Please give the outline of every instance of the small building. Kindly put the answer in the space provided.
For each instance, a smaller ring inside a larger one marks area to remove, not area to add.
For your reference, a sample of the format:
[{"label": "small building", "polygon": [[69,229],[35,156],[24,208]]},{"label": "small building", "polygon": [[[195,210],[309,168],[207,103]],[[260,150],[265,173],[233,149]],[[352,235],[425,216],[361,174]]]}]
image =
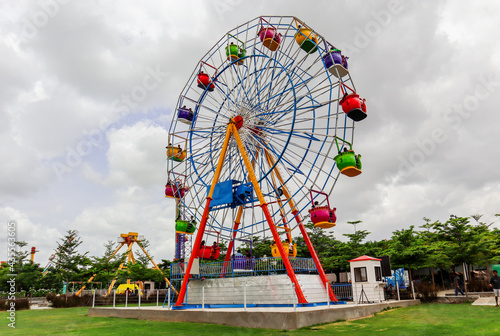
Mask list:
[{"label": "small building", "polygon": [[383,288],[384,284],[382,277],[381,259],[375,258],[365,255],[364,255],[354,259],[349,260],[350,264],[351,275],[353,290],[354,302],[361,303],[381,302],[384,298]]}]

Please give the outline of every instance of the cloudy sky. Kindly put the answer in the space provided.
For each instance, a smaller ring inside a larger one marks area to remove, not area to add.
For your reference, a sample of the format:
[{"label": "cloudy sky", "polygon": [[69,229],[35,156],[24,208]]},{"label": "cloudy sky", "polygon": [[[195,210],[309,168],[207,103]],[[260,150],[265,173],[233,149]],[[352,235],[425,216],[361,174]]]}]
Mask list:
[{"label": "cloudy sky", "polygon": [[[261,15],[295,15],[337,46],[350,58],[350,72],[358,90],[367,101],[369,117],[356,129],[356,149],[363,154],[363,174],[347,183],[341,180],[334,189],[338,219],[334,233],[339,238],[354,231],[347,221],[363,220],[358,228],[372,232],[368,239],[387,239],[394,230],[421,225],[423,216],[436,220],[446,220],[450,214],[465,216],[484,214],[482,220],[488,223],[498,220],[494,215],[500,212],[500,145],[499,116],[500,96],[500,1],[488,1],[316,1],[305,6],[303,1],[216,0],[212,1],[87,1],[65,0],[0,1],[0,199],[0,246],[6,246],[7,222],[17,221],[19,239],[40,250],[35,259],[43,266],[68,228],[79,230],[84,241],[81,250],[97,256],[104,252],[103,244],[123,233],[136,230],[151,242],[150,251],[157,261],[174,258],[174,202],[164,198],[165,170],[165,149],[168,129],[178,96],[201,57],[229,30]],[[0,259],[5,260],[4,248]]]}]

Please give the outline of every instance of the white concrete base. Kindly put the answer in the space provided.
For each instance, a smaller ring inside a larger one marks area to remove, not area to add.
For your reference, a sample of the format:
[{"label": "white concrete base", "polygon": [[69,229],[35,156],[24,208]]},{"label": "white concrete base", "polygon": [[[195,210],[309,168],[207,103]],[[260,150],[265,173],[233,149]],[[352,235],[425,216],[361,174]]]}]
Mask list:
[{"label": "white concrete base", "polygon": [[286,329],[293,330],[312,325],[343,320],[355,319],[369,316],[388,308],[397,307],[405,307],[420,304],[420,300],[406,300],[404,301],[389,301],[381,303],[358,305],[350,304],[334,305],[329,308],[325,306],[317,307],[284,308],[272,307],[263,308],[211,309],[169,310],[161,307],[140,307],[119,308],[103,307],[89,308],[89,317],[108,317],[131,318],[160,321],[181,322],[209,323],[254,328]]}]

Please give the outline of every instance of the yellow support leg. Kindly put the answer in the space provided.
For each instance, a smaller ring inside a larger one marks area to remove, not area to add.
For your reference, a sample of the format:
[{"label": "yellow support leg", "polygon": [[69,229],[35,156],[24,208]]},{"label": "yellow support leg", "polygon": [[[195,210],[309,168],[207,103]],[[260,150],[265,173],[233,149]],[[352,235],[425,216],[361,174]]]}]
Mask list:
[{"label": "yellow support leg", "polygon": [[148,258],[152,264],[153,264],[155,269],[159,271],[163,276],[166,282],[173,290],[176,295],[177,293],[177,292],[174,287],[172,287],[170,282],[152,258],[140,243],[138,243],[139,246]]},{"label": "yellow support leg", "polygon": [[[125,259],[120,265],[117,271],[113,280],[108,289],[107,295],[109,295],[113,288],[120,270],[122,269],[125,262]],[[126,257],[128,254],[131,251],[133,244],[134,243],[130,243],[128,246],[126,253],[125,251]]]}]

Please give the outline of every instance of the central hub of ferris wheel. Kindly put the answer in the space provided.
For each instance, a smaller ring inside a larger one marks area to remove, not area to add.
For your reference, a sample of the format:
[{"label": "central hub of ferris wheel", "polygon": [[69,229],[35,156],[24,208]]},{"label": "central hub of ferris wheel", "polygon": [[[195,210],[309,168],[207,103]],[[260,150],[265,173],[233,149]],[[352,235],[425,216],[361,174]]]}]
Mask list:
[{"label": "central hub of ferris wheel", "polygon": [[242,116],[241,115],[237,115],[233,120],[234,120],[236,128],[239,130],[243,125],[243,123],[244,121]]},{"label": "central hub of ferris wheel", "polygon": [[[260,120],[256,122],[247,127],[253,136],[256,136],[260,138],[264,138],[264,133],[262,129],[263,125],[264,125],[264,121]],[[237,130],[240,130],[243,126],[244,122],[244,118],[240,115],[235,116],[230,122],[233,122],[235,125]]]}]

